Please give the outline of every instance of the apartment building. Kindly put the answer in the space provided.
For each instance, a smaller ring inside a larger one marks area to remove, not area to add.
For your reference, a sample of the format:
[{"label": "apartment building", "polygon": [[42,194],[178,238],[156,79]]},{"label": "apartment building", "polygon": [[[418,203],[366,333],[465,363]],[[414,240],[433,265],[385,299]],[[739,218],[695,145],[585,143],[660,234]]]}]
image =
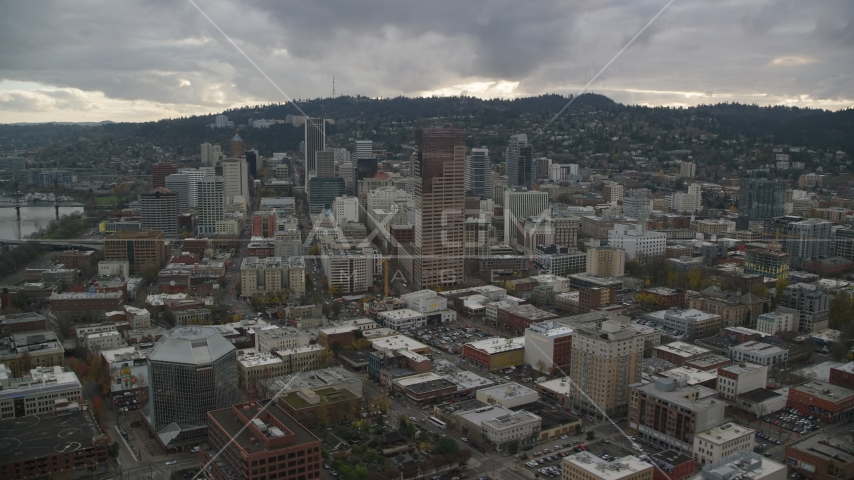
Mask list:
[{"label": "apartment building", "polygon": [[277,294],[287,289],[295,296],[300,297],[305,294],[305,266],[303,257],[268,257],[264,258],[250,257],[245,257],[240,267],[241,291],[241,297],[251,297],[257,295]]},{"label": "apartment building", "polygon": [[622,277],[625,273],[626,252],[623,249],[606,246],[596,247],[588,248],[586,254],[586,273],[600,277]]},{"label": "apartment building", "polygon": [[148,230],[133,230],[129,231],[117,232],[104,239],[104,261],[128,261],[132,274],[139,274],[143,266],[151,264],[162,267],[169,258],[168,244],[164,240],[164,232]]},{"label": "apartment building", "polygon": [[603,417],[600,407],[609,417],[618,416],[628,410],[628,385],[639,381],[641,377],[641,361],[644,350],[644,339],[639,333],[615,320],[605,320],[598,326],[594,324],[585,324],[575,329],[573,333],[570,376],[575,389],[571,393],[571,403],[576,411],[599,418]]},{"label": "apartment building", "polygon": [[768,375],[768,366],[749,363],[739,363],[723,367],[717,369],[718,381],[716,388],[721,398],[736,402],[738,396],[757,389],[765,388]]},{"label": "apartment building", "polygon": [[651,382],[628,385],[629,395],[628,422],[629,430],[636,434],[640,439],[659,448],[670,449],[692,454],[696,434],[710,429],[722,424],[724,420],[725,403],[711,396],[713,392],[703,387],[688,386],[682,381],[671,378],[656,378]]},{"label": "apartment building", "polygon": [[717,462],[736,453],[743,451],[749,452],[753,450],[756,431],[731,422],[724,424],[696,434],[694,438],[694,456],[697,465],[704,466]]}]

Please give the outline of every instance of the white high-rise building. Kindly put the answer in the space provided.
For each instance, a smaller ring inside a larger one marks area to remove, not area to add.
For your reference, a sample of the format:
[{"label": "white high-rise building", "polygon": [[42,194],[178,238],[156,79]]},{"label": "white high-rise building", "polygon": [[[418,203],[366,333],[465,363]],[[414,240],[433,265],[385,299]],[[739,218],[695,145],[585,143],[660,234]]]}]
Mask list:
[{"label": "white high-rise building", "polygon": [[189,178],[188,193],[189,191],[188,198],[190,208],[196,208],[198,204],[198,184],[205,177],[214,175],[214,167],[203,167],[196,169],[181,169],[178,173],[185,175]]},{"label": "white high-rise building", "polygon": [[405,191],[394,187],[388,187],[382,187],[372,190],[367,193],[366,206],[368,212],[372,211],[376,209],[387,210],[391,210],[394,204],[402,205],[413,200],[413,196]]},{"label": "white high-rise building", "polygon": [[491,198],[491,167],[488,148],[484,146],[480,148],[472,148],[470,154],[466,157],[465,172],[465,191],[482,198]]},{"label": "white high-rise building", "polygon": [[350,196],[343,196],[341,197],[336,197],[333,203],[333,210],[337,224],[340,225],[346,222],[359,222],[359,213],[360,207],[358,198]]},{"label": "white high-rise building", "polygon": [[372,147],[372,140],[355,140],[355,159],[368,159],[373,158]]},{"label": "white high-rise building", "polygon": [[516,238],[516,231],[524,229],[523,224],[523,220],[528,217],[539,217],[550,212],[549,207],[548,192],[530,190],[523,187],[505,189],[504,195],[504,237],[505,243],[512,246],[510,242]]},{"label": "white high-rise building", "polygon": [[652,202],[648,195],[647,189],[632,189],[624,196],[622,205],[624,217],[637,219],[641,225],[645,225],[646,221],[650,216],[652,209]]},{"label": "white high-rise building", "polygon": [[227,115],[216,115],[214,123],[209,126],[212,128],[229,128],[234,126],[234,121],[229,121]]},{"label": "white high-rise building", "polygon": [[190,179],[188,175],[184,174],[173,174],[165,177],[165,185],[167,189],[177,194],[177,204],[179,212],[184,212],[190,209]]},{"label": "white high-rise building", "polygon": [[229,199],[240,196],[245,199],[249,199],[249,178],[247,161],[241,158],[225,158],[222,162],[223,195],[224,199]]},{"label": "white high-rise building", "polygon": [[208,166],[213,167],[217,165],[222,156],[221,148],[219,144],[215,144],[213,145],[207,142],[201,144],[201,155],[200,155],[202,166]]},{"label": "white high-rise building", "polygon": [[670,198],[670,208],[679,213],[694,213],[699,212],[702,208],[701,186],[697,182],[688,186],[688,193],[679,192],[674,193]]},{"label": "white high-rise building", "polygon": [[309,188],[309,180],[316,175],[316,152],[326,150],[325,119],[321,118],[306,118],[305,123],[304,155],[305,177],[305,187],[307,193]]},{"label": "white high-rise building", "polygon": [[198,184],[198,218],[197,222],[199,235],[211,235],[216,232],[216,223],[223,220],[224,214],[223,185],[223,178],[220,176],[208,176],[200,180]]},{"label": "white high-rise building", "polygon": [[696,167],[695,163],[691,162],[686,162],[682,161],[684,162],[680,162],[680,176],[687,178],[694,178],[696,175]]},{"label": "white high-rise building", "polygon": [[666,248],[666,234],[661,232],[651,231],[647,231],[639,225],[633,225],[615,224],[613,230],[608,232],[608,243],[610,246],[623,249],[626,253],[626,260],[629,261],[636,258],[641,261],[658,256],[663,256]]},{"label": "white high-rise building", "polygon": [[549,165],[549,181],[559,182],[566,181],[574,182],[580,181],[581,177],[579,175],[579,166],[576,164],[554,164]]}]

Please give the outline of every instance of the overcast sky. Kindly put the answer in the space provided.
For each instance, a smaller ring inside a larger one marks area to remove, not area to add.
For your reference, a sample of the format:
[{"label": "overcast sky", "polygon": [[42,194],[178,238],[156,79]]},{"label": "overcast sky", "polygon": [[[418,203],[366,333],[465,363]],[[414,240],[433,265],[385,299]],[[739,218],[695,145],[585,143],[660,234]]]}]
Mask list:
[{"label": "overcast sky", "polygon": [[[289,97],[298,98],[330,97],[334,74],[337,94],[378,96],[467,95],[504,98],[552,93],[571,94],[596,75],[669,0],[484,0],[339,0],[335,2],[274,0],[247,1],[193,0]],[[142,121],[182,115],[205,114],[240,105],[286,101],[285,97],[187,0],[131,1],[4,1],[0,25],[0,122],[81,121]],[[688,105],[737,101],[764,105],[780,104],[837,109],[854,107],[854,0],[676,0],[587,90],[604,94],[623,104]]]}]

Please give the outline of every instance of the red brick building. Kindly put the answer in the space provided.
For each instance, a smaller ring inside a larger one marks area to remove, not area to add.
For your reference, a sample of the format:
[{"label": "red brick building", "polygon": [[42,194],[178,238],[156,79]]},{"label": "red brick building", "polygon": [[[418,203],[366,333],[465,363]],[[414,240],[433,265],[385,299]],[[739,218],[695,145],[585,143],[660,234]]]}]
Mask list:
[{"label": "red brick building", "polygon": [[854,269],[854,262],[840,257],[829,257],[831,258],[809,260],[803,264],[803,270],[809,272],[817,274],[823,277],[827,277],[840,276]]},{"label": "red brick building", "polygon": [[720,368],[730,365],[732,361],[730,358],[715,354],[709,354],[707,355],[692,359],[685,362],[685,366],[690,366],[690,367],[705,371],[716,371]]},{"label": "red brick building", "polygon": [[673,450],[667,450],[649,455],[652,463],[660,467],[653,470],[653,480],[681,480],[693,474],[695,469],[695,458]]},{"label": "red brick building", "polygon": [[195,238],[188,238],[183,241],[182,247],[182,251],[192,253],[196,255],[200,259],[205,257],[205,250],[210,249],[210,243],[209,239]]},{"label": "red brick building", "polygon": [[680,289],[671,289],[669,288],[662,287],[658,288],[641,289],[638,293],[655,298],[655,304],[660,307],[665,309],[671,307],[684,308],[687,301],[687,291]]},{"label": "red brick building", "polygon": [[46,318],[38,313],[32,312],[11,314],[0,316],[0,332],[3,336],[7,336],[13,333],[32,331],[44,330],[48,329]]},{"label": "red brick building", "polygon": [[615,288],[593,287],[595,288],[579,288],[579,305],[578,312],[579,314],[588,313],[594,309],[604,306],[610,305],[614,303],[616,299]]},{"label": "red brick building", "polygon": [[52,313],[59,317],[71,320],[103,319],[104,314],[108,311],[121,310],[125,303],[125,296],[120,292],[107,292],[105,293],[71,293],[53,294],[50,298],[50,306]]},{"label": "red brick building", "polygon": [[658,346],[654,348],[655,356],[662,359],[679,366],[684,366],[689,361],[702,357],[711,353],[711,350],[688,343],[678,341],[667,344]]},{"label": "red brick building", "polygon": [[850,362],[843,365],[830,368],[829,379],[829,383],[843,387],[854,389],[854,362]]},{"label": "red brick building", "polygon": [[61,254],[61,262],[68,268],[83,270],[87,269],[93,266],[94,260],[96,256],[94,251],[76,250],[71,250],[65,251]]},{"label": "red brick building", "polygon": [[[199,449],[201,465],[211,465],[208,474],[216,480],[229,480],[236,478],[250,480],[275,479],[298,480],[321,479],[321,441],[313,434],[276,404],[272,404],[264,411],[259,403],[251,402],[224,409],[211,411],[207,413],[208,442]],[[216,461],[211,460],[217,454]]]},{"label": "red brick building", "polygon": [[271,238],[275,236],[277,224],[276,214],[272,212],[267,212],[264,211],[260,212],[254,212],[252,219],[252,237],[262,237]]},{"label": "red brick building", "polygon": [[818,380],[814,380],[804,384],[790,387],[788,397],[787,406],[793,408],[806,415],[815,415],[825,422],[833,422],[841,419],[854,417],[854,390],[842,387]]},{"label": "red brick building", "polygon": [[176,164],[170,163],[158,163],[152,165],[151,169],[152,175],[152,189],[161,188],[165,188],[165,178],[169,175],[178,173],[178,168]]},{"label": "red brick building", "polygon": [[496,322],[499,327],[515,333],[520,334],[533,323],[554,319],[560,316],[526,304],[513,307],[501,308],[497,308]]},{"label": "red brick building", "polygon": [[343,326],[341,327],[332,327],[319,330],[318,339],[318,343],[322,346],[328,348],[337,341],[342,347],[352,346],[356,339],[356,333],[360,329],[355,326]]},{"label": "red brick building", "polygon": [[826,434],[820,433],[806,437],[799,441],[786,446],[785,455],[790,472],[800,473],[805,478],[813,480],[831,480],[850,479],[854,478],[854,443],[845,440],[841,435],[832,437]]}]

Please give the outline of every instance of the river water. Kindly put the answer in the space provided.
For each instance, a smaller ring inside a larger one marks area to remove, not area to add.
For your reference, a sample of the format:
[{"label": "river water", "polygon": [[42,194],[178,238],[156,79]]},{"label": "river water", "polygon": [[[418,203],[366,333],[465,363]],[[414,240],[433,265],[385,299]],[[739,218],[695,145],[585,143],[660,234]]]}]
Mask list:
[{"label": "river water", "polygon": [[[51,221],[56,219],[54,206],[25,206],[21,208],[21,219],[17,220],[15,208],[0,208],[0,239],[22,239],[28,235],[48,225]],[[83,207],[60,207],[59,211],[61,215],[68,215],[77,212],[83,213]]]}]

